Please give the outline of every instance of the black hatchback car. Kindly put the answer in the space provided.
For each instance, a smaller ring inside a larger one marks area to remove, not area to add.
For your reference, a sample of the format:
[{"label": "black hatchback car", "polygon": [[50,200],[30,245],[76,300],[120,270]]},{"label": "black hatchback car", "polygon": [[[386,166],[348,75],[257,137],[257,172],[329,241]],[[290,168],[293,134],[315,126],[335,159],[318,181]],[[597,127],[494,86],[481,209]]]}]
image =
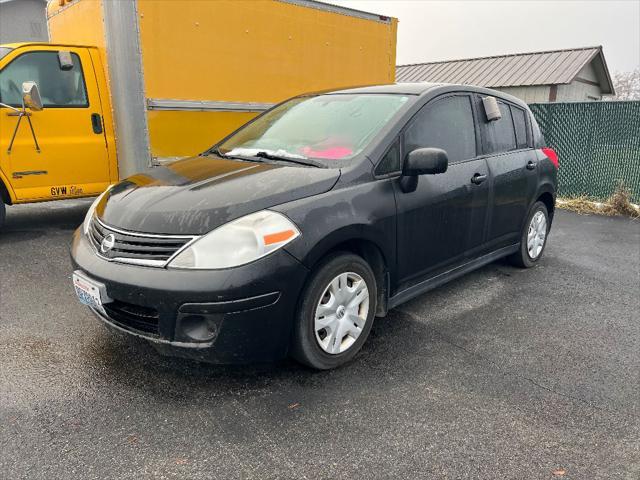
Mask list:
[{"label": "black hatchback car", "polygon": [[546,148],[538,126],[526,104],[509,95],[478,87],[430,84],[394,84],[295,97],[260,115],[201,155],[142,173],[116,184],[95,201],[73,239],[74,286],[79,297],[108,327],[149,340],[162,353],[222,363],[276,360],[290,354],[304,364],[321,370],[336,367],[353,358],[365,342],[376,316],[384,316],[388,310],[443,283],[506,255],[519,267],[533,267],[543,254],[554,212],[558,160],[553,150]]}]

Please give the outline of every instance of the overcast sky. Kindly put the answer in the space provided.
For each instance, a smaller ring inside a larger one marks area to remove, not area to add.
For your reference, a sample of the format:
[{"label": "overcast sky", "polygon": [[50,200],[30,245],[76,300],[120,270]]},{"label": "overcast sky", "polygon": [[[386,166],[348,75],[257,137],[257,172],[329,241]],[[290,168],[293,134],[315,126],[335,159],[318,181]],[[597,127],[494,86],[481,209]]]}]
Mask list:
[{"label": "overcast sky", "polygon": [[409,0],[324,0],[331,3],[399,18],[397,57],[398,64],[566,48],[602,45],[610,71],[631,70],[640,65],[640,0],[566,0],[562,1],[540,0],[477,0],[455,1]]}]

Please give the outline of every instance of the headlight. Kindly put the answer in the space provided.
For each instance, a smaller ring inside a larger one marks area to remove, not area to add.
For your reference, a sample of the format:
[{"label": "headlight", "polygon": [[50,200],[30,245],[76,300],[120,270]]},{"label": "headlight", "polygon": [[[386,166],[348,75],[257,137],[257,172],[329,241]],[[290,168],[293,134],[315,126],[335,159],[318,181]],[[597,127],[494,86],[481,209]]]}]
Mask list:
[{"label": "headlight", "polygon": [[97,197],[91,205],[85,217],[83,224],[83,231],[85,235],[88,235],[89,231],[90,224],[96,208],[101,199],[111,190],[112,186],[109,186],[101,195]]},{"label": "headlight", "polygon": [[265,210],[238,219],[219,227],[196,241],[176,256],[169,264],[168,268],[213,269],[219,269],[235,267],[252,262],[273,252],[289,243],[300,235],[298,228],[286,217],[278,213]]}]

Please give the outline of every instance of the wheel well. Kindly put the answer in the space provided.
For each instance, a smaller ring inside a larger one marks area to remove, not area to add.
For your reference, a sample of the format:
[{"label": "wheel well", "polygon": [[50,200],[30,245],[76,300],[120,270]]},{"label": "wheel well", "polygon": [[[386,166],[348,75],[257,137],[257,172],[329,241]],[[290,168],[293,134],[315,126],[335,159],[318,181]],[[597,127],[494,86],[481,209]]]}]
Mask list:
[{"label": "wheel well", "polygon": [[550,194],[551,193],[545,192],[538,197],[537,201],[540,201],[544,203],[547,208],[550,220],[554,219],[553,218],[555,205],[554,197]]},{"label": "wheel well", "polygon": [[0,201],[1,201],[8,205],[11,205],[11,198],[7,189],[4,184],[2,180],[0,180]]},{"label": "wheel well", "polygon": [[376,316],[385,316],[387,312],[387,303],[389,288],[389,278],[387,264],[383,254],[378,246],[374,243],[370,241],[361,239],[353,239],[336,245],[324,253],[320,258],[321,259],[334,252],[349,252],[357,255],[361,257],[369,264],[375,275],[378,288],[377,295],[377,305]]}]

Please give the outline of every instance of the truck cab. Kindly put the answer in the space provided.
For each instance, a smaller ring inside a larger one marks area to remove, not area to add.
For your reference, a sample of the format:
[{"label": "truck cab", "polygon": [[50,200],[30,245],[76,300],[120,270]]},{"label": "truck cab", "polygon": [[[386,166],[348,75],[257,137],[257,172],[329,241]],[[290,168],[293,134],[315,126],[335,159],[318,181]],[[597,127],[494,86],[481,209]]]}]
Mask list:
[{"label": "truck cab", "polygon": [[[103,68],[96,48],[92,47],[35,43],[0,45],[0,194],[5,204],[13,204],[92,196],[99,194],[110,184],[118,180],[118,173],[109,99]],[[37,84],[42,107],[39,111],[26,105],[23,98],[23,84]]]}]

